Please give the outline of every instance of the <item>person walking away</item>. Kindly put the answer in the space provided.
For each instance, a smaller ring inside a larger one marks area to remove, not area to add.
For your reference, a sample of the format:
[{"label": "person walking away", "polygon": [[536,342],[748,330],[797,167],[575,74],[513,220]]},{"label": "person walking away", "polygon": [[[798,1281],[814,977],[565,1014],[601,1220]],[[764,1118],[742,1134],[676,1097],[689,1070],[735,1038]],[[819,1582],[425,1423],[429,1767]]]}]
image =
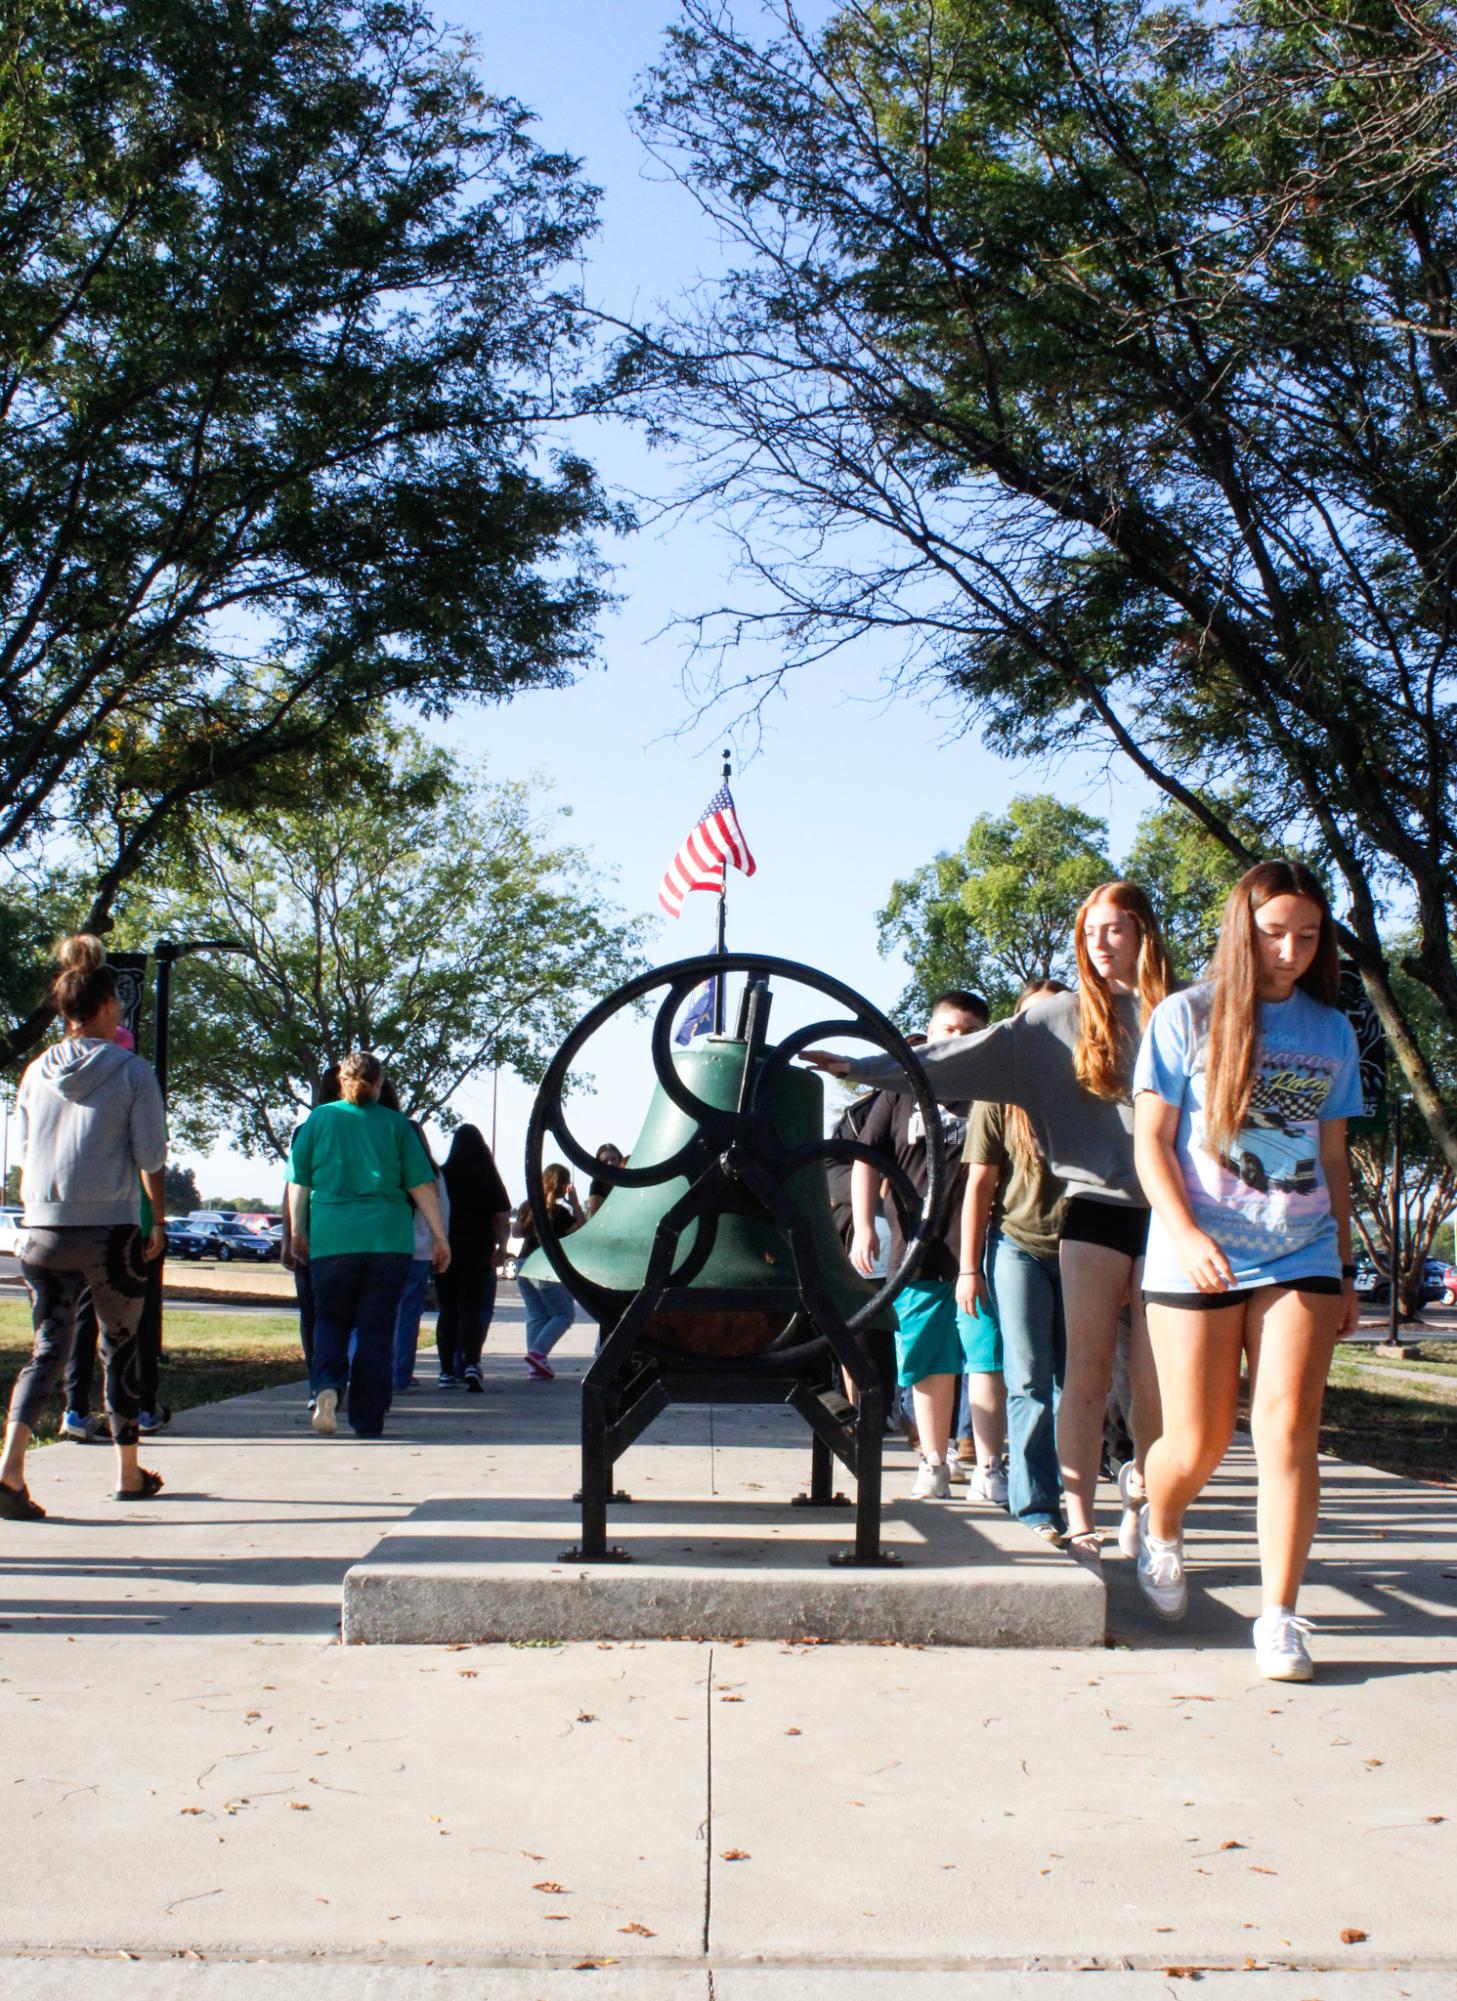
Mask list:
[{"label": "person walking away", "polygon": [[[307,1370],[312,1371],[315,1314],[311,1274],[307,1260],[298,1258],[294,1252],[287,1182],[286,1177],[281,1206],[283,1220],[280,1241],[280,1265],[293,1274],[299,1319],[300,1343]],[[330,1064],[318,1080],[313,1102],[315,1106],[337,1102],[341,1096],[338,1064]]]},{"label": "person walking away", "polygon": [[[1068,1193],[1059,1252],[1067,1339],[1066,1377],[1058,1408],[1057,1429],[1070,1550],[1085,1561],[1101,1556],[1094,1516],[1104,1414],[1121,1312],[1127,1303],[1131,1320],[1129,1363],[1135,1457],[1119,1472],[1120,1548],[1136,1558],[1143,1458],[1160,1428],[1158,1382],[1143,1316],[1140,1285],[1149,1213],[1133,1159],[1132,1075],[1140,1028],[1175,983],[1157,920],[1142,888],[1121,879],[1096,887],[1079,909],[1073,937],[1079,975],[1077,991],[1032,1002],[1024,1011],[973,1036],[942,1040],[917,1053],[932,1089],[943,1104],[973,1099],[1020,1106],[1028,1113],[1041,1153]],[[804,1061],[850,1081],[905,1093],[910,1083],[894,1060],[883,1056],[849,1059],[827,1050],[804,1051]]]},{"label": "person walking away", "polygon": [[462,1382],[469,1393],[482,1393],[484,1385],[480,1358],[495,1309],[498,1263],[510,1236],[511,1204],[490,1149],[478,1126],[465,1124],[456,1129],[442,1174],[449,1203],[451,1264],[437,1286],[440,1304],[436,1333],[441,1387]]},{"label": "person walking away", "polygon": [[[966,1129],[964,1104],[943,1105],[940,1131],[927,1136],[919,1109],[903,1096],[890,1093],[878,1097],[859,1131],[862,1144],[892,1154],[924,1201],[928,1183],[928,1148],[939,1145],[953,1187],[916,1277],[895,1298],[897,1379],[912,1395],[921,1461],[912,1490],[912,1498],[949,1499],[950,1479],[949,1453],[956,1385],[966,1361],[955,1296],[961,1208],[961,1155]],[[866,1277],[872,1273],[876,1251],[875,1219],[880,1195],[879,1179],[869,1163],[856,1161],[851,1172],[855,1229],[850,1263]],[[968,1036],[986,1025],[987,1009],[980,996],[953,989],[934,999],[926,1031],[928,1050],[948,1038]],[[891,1269],[901,1261],[916,1220],[893,1184],[889,1213]]]},{"label": "person walking away", "polygon": [[1309,1680],[1312,1666],[1296,1604],[1319,1512],[1319,1419],[1334,1343],[1357,1326],[1346,1120],[1362,1111],[1357,1045],[1351,1025],[1337,1008],[1338,958],[1333,918],[1320,882],[1299,863],[1261,863],[1243,876],[1227,900],[1210,982],[1167,1000],[1154,1012],[1135,1069],[1136,1158],[1153,1210],[1144,1294],[1163,1398],[1164,1432],[1146,1459],[1147,1503],[1142,1513],[1138,1579],[1147,1600],[1164,1619],[1180,1618],[1187,1604],[1182,1539],[1184,1516],[1222,1459],[1234,1432],[1242,1357],[1248,1365],[1251,1432],[1257,1465],[1257,1523],[1263,1603],[1253,1634],[1257,1671],[1274,1680]]},{"label": "person walking away", "polygon": [[[114,1041],[122,1013],[116,982],[97,941],[85,935],[64,943],[50,997],[63,1024],[64,1037],[26,1068],[17,1097],[23,1211],[20,1265],[32,1304],[34,1351],[14,1384],[0,1465],[0,1518],[42,1520],[45,1510],[30,1496],[25,1478],[25,1451],[70,1358],[79,1295],[89,1287],[97,1316],[106,1405],[116,1454],[116,1499],[148,1498],[162,1491],[161,1476],[138,1465],[137,1330],[144,1298],[146,1261],[161,1254],[166,1118],[152,1067]],[[138,1223],[137,1183],[140,1175],[154,1211],[153,1229],[144,1241]]]},{"label": "person walking away", "polygon": [[[575,1319],[575,1304],[568,1288],[558,1281],[532,1280],[517,1275],[526,1315],[525,1362],[529,1375],[538,1380],[553,1380],[556,1374],[547,1358]],[[558,1236],[565,1236],[586,1221],[566,1165],[556,1162],[543,1168],[542,1190]],[[523,1204],[516,1218],[516,1233],[522,1238],[521,1263],[539,1244],[530,1203]]]},{"label": "person walking away", "polygon": [[378,1103],[384,1070],[375,1054],[357,1050],[340,1063],[341,1100],[314,1109],[296,1133],[290,1152],[288,1197],[293,1256],[310,1267],[315,1312],[314,1355],[310,1376],[314,1431],[326,1437],[336,1433],[338,1403],[347,1390],[347,1419],[358,1437],[379,1437],[389,1405],[394,1326],[415,1246],[412,1203],[426,1216],[433,1242],[432,1261],[438,1272],[448,1267],[450,1253],[428,1154],[404,1114]]},{"label": "person walking away", "polygon": [[[415,1369],[420,1326],[431,1269],[433,1240],[427,1216],[417,1207],[413,1214],[414,1241],[411,1268],[398,1306],[392,1348],[392,1393],[407,1393],[416,1387]],[[419,1123],[412,1120],[412,1128],[430,1160],[434,1175],[434,1186],[449,1240],[450,1204],[442,1172],[436,1164],[425,1134]]]},{"label": "person walking away", "polygon": [[[1055,1546],[1065,1542],[1065,1529],[1055,1437],[1055,1411],[1064,1376],[1066,1348],[1058,1249],[1063,1209],[1063,1187],[1040,1154],[1028,1115],[1017,1108],[978,1102],[972,1106],[964,1155],[967,1166],[957,1298],[962,1310],[991,1305],[1001,1332],[1009,1451],[1006,1498],[1011,1516]],[[1058,981],[1029,984],[1015,1004],[1019,1013],[1035,1000],[1067,991]]]}]

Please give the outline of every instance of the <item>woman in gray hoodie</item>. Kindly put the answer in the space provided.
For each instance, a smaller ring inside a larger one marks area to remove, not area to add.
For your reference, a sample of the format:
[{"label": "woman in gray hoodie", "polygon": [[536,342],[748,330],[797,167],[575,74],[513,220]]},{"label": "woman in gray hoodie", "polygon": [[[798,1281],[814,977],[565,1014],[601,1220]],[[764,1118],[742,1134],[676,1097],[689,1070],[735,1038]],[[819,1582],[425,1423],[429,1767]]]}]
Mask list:
[{"label": "woman in gray hoodie", "polygon": [[[24,1072],[17,1101],[22,1167],[22,1272],[31,1295],[35,1336],[32,1358],[14,1383],[0,1466],[0,1519],[41,1519],[45,1512],[29,1495],[24,1476],[25,1450],[65,1367],[73,1343],[78,1299],[89,1286],[97,1314],[108,1412],[117,1453],[116,1499],[144,1498],[161,1491],[161,1476],[138,1466],[138,1384],[135,1343],[145,1296],[145,1260],[159,1256],[165,1246],[164,1203],[165,1120],[161,1095],[151,1066],[113,1041],[122,1013],[115,980],[95,940],[68,939],[51,996],[66,1033]],[[151,1204],[155,1224],[144,1242],[139,1226],[139,1176]]]}]

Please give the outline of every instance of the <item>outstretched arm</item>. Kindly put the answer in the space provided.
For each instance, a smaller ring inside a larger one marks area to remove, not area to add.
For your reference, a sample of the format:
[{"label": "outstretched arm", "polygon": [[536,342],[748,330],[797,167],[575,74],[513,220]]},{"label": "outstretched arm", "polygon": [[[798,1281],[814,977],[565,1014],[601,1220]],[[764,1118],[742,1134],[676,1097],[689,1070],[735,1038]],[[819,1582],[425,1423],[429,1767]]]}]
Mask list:
[{"label": "outstretched arm", "polygon": [[[915,1053],[935,1097],[944,1104],[972,1099],[1013,1104],[1024,1103],[1018,1076],[1018,1057],[1025,1017],[1013,1017],[972,1035],[948,1038],[922,1046]],[[805,1050],[804,1061],[833,1075],[859,1083],[908,1095],[914,1088],[909,1076],[893,1058],[882,1054],[853,1060],[825,1050]]]}]

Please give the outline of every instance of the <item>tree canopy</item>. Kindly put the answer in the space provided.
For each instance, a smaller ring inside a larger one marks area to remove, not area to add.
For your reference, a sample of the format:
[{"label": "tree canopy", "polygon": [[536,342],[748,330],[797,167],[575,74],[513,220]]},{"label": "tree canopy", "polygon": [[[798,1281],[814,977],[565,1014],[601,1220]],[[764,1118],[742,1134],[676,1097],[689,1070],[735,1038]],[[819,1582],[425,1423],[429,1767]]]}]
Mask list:
[{"label": "tree canopy", "polygon": [[495,782],[412,732],[381,726],[354,745],[352,774],[318,784],[300,769],[293,801],[267,820],[218,808],[199,811],[169,849],[165,872],[130,893],[117,924],[122,938],[226,939],[242,950],[180,959],[173,989],[170,1047],[174,1124],[187,1142],[202,1148],[222,1134],[250,1155],[279,1158],[329,1067],[357,1046],[379,1054],[410,1117],[453,1122],[447,1103],[456,1088],[496,1063],[536,1082],[583,1000],[640,970],[639,925],[624,918],[586,854],[561,839],[561,808],[551,809],[539,782]]},{"label": "tree canopy", "polygon": [[1073,980],[1072,933],[1076,910],[1090,890],[1116,873],[1106,851],[1106,823],[1045,794],[1014,800],[1004,816],[979,815],[959,850],[938,856],[906,880],[896,882],[878,919],[882,952],[900,946],[912,969],[912,979],[897,1008],[907,1026],[922,1026],[933,996],[947,988],[973,986],[984,992],[994,1012],[1008,1012],[1023,984],[1051,977]]},{"label": "tree canopy", "polygon": [[1457,1162],[1457,1125],[1382,938],[1392,909],[1412,922],[1401,968],[1457,1026],[1457,826],[1453,492],[1457,490],[1457,47],[1447,11],[1424,0],[1252,0],[1213,11],[1190,0],[849,0],[813,30],[787,0],[759,37],[714,0],[690,0],[641,104],[641,129],[740,250],[734,270],[660,323],[624,335],[617,387],[692,455],[689,494],[735,522],[752,588],[700,624],[711,647],[768,623],[782,639],[787,670],[870,632],[900,638],[904,675],[954,689],[990,741],[1021,754],[1100,740],[1116,747],[1244,864],[1259,857],[1209,797],[1235,787],[1282,845],[1319,846],[1339,889],[1345,936],[1430,1128]]},{"label": "tree canopy", "polygon": [[0,861],[22,864],[49,838],[83,829],[100,855],[82,913],[104,930],[117,892],[192,801],[211,796],[226,809],[257,795],[268,770],[400,696],[429,712],[569,680],[589,654],[604,588],[593,536],[620,522],[586,461],[552,443],[583,340],[570,267],[595,225],[596,194],[571,159],[536,145],[521,105],[487,91],[470,44],[437,28],[417,0],[261,0],[225,8],[207,0],[42,0],[7,14],[0,63]]}]

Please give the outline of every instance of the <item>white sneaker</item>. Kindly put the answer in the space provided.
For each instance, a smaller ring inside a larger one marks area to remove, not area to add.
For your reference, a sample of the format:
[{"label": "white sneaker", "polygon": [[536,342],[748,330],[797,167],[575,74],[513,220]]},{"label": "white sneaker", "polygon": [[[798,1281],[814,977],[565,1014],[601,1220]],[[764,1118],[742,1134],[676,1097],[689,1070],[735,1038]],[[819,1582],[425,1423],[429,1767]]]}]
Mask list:
[{"label": "white sneaker", "polygon": [[338,1391],[326,1387],[318,1393],[311,1422],[314,1431],[321,1436],[334,1436],[337,1430],[337,1417]]},{"label": "white sneaker", "polygon": [[1143,1480],[1134,1462],[1129,1460],[1118,1469],[1117,1484],[1122,1510],[1118,1535],[1119,1548],[1125,1557],[1137,1561],[1140,1551],[1140,1512],[1146,1499],[1146,1491]]},{"label": "white sneaker", "polygon": [[966,1485],[971,1477],[971,1468],[954,1453],[947,1463],[949,1481],[954,1485]]},{"label": "white sneaker", "polygon": [[950,1472],[944,1461],[923,1456],[911,1493],[912,1498],[945,1500],[950,1497]]},{"label": "white sneaker", "polygon": [[1137,1580],[1142,1593],[1162,1619],[1177,1620],[1185,1614],[1188,1596],[1183,1563],[1182,1540],[1164,1541],[1151,1537],[1147,1527],[1147,1508],[1146,1503],[1135,1517],[1139,1538],[1137,1558]]},{"label": "white sneaker", "polygon": [[1311,1624],[1281,1606],[1262,1614],[1254,1623],[1253,1638],[1258,1672],[1266,1678],[1283,1681],[1309,1681],[1313,1674],[1313,1667],[1303,1636],[1312,1630]]},{"label": "white sneaker", "polygon": [[995,1506],[1005,1508],[1008,1501],[1007,1481],[1000,1465],[993,1461],[977,1465],[969,1483],[971,1497]]}]

